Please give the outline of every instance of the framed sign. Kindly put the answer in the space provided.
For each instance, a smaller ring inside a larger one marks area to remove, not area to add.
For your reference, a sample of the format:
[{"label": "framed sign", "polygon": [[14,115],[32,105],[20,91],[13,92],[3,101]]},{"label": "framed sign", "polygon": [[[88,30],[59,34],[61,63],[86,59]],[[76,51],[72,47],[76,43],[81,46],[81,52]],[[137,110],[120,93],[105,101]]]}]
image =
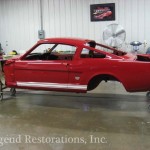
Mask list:
[{"label": "framed sign", "polygon": [[104,4],[96,4],[90,5],[90,9],[91,21],[110,21],[115,20],[115,3],[108,3]]}]

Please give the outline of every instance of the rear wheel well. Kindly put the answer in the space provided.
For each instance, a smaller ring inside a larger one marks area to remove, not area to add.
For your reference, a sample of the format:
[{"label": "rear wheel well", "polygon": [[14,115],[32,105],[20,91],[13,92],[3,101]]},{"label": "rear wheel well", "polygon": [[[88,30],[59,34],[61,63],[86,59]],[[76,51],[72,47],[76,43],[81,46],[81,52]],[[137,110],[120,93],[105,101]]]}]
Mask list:
[{"label": "rear wheel well", "polygon": [[105,74],[101,74],[103,75],[97,75],[92,78],[88,83],[88,85],[87,90],[90,91],[94,89],[99,85],[101,81],[106,81],[104,82],[111,81],[119,81],[117,78],[111,75]]}]

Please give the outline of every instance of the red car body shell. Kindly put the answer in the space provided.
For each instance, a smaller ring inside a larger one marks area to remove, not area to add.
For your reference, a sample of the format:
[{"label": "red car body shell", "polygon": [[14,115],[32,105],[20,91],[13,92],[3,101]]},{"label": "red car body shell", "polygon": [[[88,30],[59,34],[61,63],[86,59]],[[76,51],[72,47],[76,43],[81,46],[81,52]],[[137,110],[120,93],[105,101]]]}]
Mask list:
[{"label": "red car body shell", "polygon": [[[6,84],[7,87],[21,88],[26,89],[47,90],[54,91],[77,92],[87,92],[89,84],[92,84],[93,79],[98,79],[100,78],[105,80],[113,78],[117,81],[121,82],[127,91],[131,92],[146,91],[150,91],[150,57],[147,55],[139,55],[145,60],[137,60],[137,56],[127,53],[122,54],[124,55],[118,55],[93,48],[85,45],[92,40],[70,38],[48,38],[50,39],[45,39],[38,42],[30,49],[23,55],[17,58],[13,58],[9,60],[7,60],[4,66],[4,69]],[[24,59],[33,49],[39,45],[45,43],[59,43],[63,44],[72,45],[76,47],[76,52],[72,60],[38,60],[40,61],[34,60],[26,60]],[[107,56],[104,58],[99,58],[95,59],[89,58],[81,58],[81,52],[83,48],[88,48],[93,51],[100,52]],[[113,48],[103,45],[101,45],[112,50],[117,53],[122,53],[122,52]]]}]

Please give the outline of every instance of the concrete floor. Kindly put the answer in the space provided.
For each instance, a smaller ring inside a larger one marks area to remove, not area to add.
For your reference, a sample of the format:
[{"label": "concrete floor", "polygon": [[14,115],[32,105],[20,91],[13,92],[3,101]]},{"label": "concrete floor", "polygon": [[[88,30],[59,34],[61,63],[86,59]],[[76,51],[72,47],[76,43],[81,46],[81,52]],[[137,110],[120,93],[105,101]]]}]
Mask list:
[{"label": "concrete floor", "polygon": [[121,84],[117,83],[109,83],[107,84],[104,83],[95,90],[86,94],[65,93],[18,90],[16,97],[10,97],[8,90],[4,94],[4,100],[0,104],[0,150],[146,150],[150,149],[150,110],[147,108],[150,104],[150,99],[146,98],[145,93],[130,94],[125,91]]}]

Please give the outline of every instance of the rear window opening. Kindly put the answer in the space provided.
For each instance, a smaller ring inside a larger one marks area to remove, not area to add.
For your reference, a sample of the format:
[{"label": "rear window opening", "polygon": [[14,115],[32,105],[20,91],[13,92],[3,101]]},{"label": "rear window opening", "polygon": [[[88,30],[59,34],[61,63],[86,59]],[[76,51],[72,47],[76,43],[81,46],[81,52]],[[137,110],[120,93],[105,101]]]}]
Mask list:
[{"label": "rear window opening", "polygon": [[143,61],[150,62],[150,57],[143,56],[141,55],[137,55],[137,59],[135,60],[139,61]]},{"label": "rear window opening", "polygon": [[123,56],[127,54],[127,53],[118,49],[111,47],[101,44],[95,42],[95,41],[91,41],[87,43],[89,46],[94,48],[98,50],[104,51],[118,56]]}]

